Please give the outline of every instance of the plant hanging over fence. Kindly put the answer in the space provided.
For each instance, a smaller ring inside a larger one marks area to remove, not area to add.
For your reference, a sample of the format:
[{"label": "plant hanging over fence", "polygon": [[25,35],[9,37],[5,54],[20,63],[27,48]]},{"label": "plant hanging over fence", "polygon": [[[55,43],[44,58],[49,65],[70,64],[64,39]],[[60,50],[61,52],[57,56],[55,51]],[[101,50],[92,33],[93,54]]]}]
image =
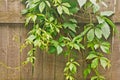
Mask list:
[{"label": "plant hanging over fence", "polygon": [[[25,41],[25,44],[23,45],[27,46],[32,45],[33,47],[28,53],[28,57],[26,61],[26,62],[30,62],[34,64],[36,47],[37,48],[41,48],[39,49],[46,51],[46,53],[52,54],[53,53],[59,55],[64,54],[64,56],[68,58],[64,69],[64,73],[66,80],[76,80],[75,77],[74,77],[78,70],[80,65],[87,64],[87,68],[83,71],[84,77],[84,79],[87,79],[87,76],[92,72],[95,74],[91,76],[91,80],[105,80],[105,78],[100,72],[99,67],[103,67],[103,69],[108,69],[111,65],[110,60],[104,56],[106,55],[104,54],[110,54],[110,43],[108,40],[112,32],[113,34],[116,30],[116,26],[114,24],[108,17],[109,17],[114,14],[113,13],[112,11],[100,11],[101,6],[98,5],[101,4],[106,7],[108,7],[107,6],[104,1],[105,0],[24,0],[23,2],[25,3],[26,7],[23,11],[22,9],[22,14],[26,15],[26,21],[25,26],[30,26],[27,24],[32,23],[32,29],[28,32],[28,37]],[[78,19],[81,16],[78,14],[85,14],[89,15],[89,21],[86,23],[80,25]],[[83,61],[85,62],[81,63],[77,62],[76,59],[75,55],[76,55],[80,53],[83,57]]]}]

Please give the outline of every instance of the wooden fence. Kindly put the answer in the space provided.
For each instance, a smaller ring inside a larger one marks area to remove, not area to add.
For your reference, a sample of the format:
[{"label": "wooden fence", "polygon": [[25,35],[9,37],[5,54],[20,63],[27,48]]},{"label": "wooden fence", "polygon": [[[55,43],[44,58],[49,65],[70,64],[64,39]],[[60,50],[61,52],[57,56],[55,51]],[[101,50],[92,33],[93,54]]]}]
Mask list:
[{"label": "wooden fence", "polygon": [[[36,51],[36,55],[37,61],[36,59],[34,69],[31,64],[23,65],[25,66],[20,67],[22,62],[26,60],[27,54],[27,50],[28,52],[29,48],[24,49],[22,53],[20,51],[20,46],[24,41],[25,37],[26,39],[27,31],[30,29],[24,27],[24,19],[20,13],[21,9],[23,9],[23,5],[21,4],[20,0],[0,0],[0,80],[64,80],[63,69],[65,65],[65,60],[62,55],[60,56],[54,55],[50,55],[43,52],[38,49],[37,53]],[[111,47],[112,54],[108,57],[110,58],[112,62],[112,66],[110,70],[102,71],[101,71],[107,78],[107,80],[120,80],[120,44],[119,35],[116,35],[116,36],[112,38],[112,43],[111,41],[112,49]],[[112,18],[116,24],[117,27],[120,32],[120,4],[119,6],[120,0],[107,0],[107,4],[109,4],[108,10],[110,10],[115,11],[115,15]],[[81,72],[84,67],[85,66],[80,66],[77,77],[80,79],[78,80],[83,80],[83,75],[82,77]],[[80,23],[82,21],[81,19]],[[104,11],[104,8],[103,9]]]}]

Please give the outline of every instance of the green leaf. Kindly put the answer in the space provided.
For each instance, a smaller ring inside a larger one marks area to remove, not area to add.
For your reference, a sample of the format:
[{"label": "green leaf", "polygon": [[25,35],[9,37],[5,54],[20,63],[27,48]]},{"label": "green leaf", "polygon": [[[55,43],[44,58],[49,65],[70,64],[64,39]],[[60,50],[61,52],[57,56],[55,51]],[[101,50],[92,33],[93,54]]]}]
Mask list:
[{"label": "green leaf", "polygon": [[110,43],[106,42],[102,42],[102,44],[100,46],[101,50],[105,53],[109,53],[110,51]]},{"label": "green leaf", "polygon": [[101,39],[102,37],[102,31],[98,28],[95,29],[95,34],[98,39]]},{"label": "green leaf", "polygon": [[85,49],[85,46],[79,43],[79,47],[83,49]]},{"label": "green leaf", "polygon": [[72,6],[68,3],[64,3],[61,5],[64,5],[66,7],[70,7]]},{"label": "green leaf", "polygon": [[63,24],[64,29],[65,28],[68,28],[74,32],[76,32],[76,29],[77,25],[73,23],[69,22],[67,22]]},{"label": "green leaf", "polygon": [[98,20],[99,24],[106,22],[105,21],[102,17],[98,16],[96,16],[97,20]]},{"label": "green leaf", "polygon": [[73,63],[78,66],[80,66],[80,64],[79,63],[74,61]]},{"label": "green leaf", "polygon": [[57,49],[53,46],[50,46],[48,51],[50,54],[55,52],[56,50]]},{"label": "green leaf", "polygon": [[91,27],[87,27],[82,33],[73,38],[73,42],[80,39],[89,31]]},{"label": "green leaf", "polygon": [[36,46],[40,47],[41,45],[41,43],[39,39],[36,39],[34,42],[34,46]]},{"label": "green leaf", "polygon": [[103,11],[105,12],[101,12],[100,15],[103,16],[108,16],[108,17],[114,14],[114,12],[112,11]]},{"label": "green leaf", "polygon": [[99,61],[98,58],[95,58],[93,61],[92,59],[91,68],[95,69],[98,65]]},{"label": "green leaf", "polygon": [[75,64],[71,63],[70,66],[70,71],[75,74],[77,72],[77,68]]},{"label": "green leaf", "polygon": [[71,19],[68,21],[71,21],[73,23],[77,23],[77,20],[75,19]]},{"label": "green leaf", "polygon": [[63,11],[67,14],[69,15],[70,13],[68,8],[64,6],[62,6]]},{"label": "green leaf", "polygon": [[92,69],[88,68],[84,70],[83,75],[84,73],[84,78],[88,78],[86,77],[90,74],[91,70]]},{"label": "green leaf", "polygon": [[59,56],[60,52],[61,54],[63,50],[61,46],[58,45],[57,48],[57,53]]},{"label": "green leaf", "polygon": [[94,5],[93,8],[93,12],[95,13],[100,10],[100,6],[97,4],[98,5]]},{"label": "green leaf", "polygon": [[91,7],[92,5],[92,3],[90,2],[86,2],[85,7],[84,5],[84,9],[87,9]]},{"label": "green leaf", "polygon": [[61,15],[63,12],[62,6],[58,6],[57,9],[58,13]]},{"label": "green leaf", "polygon": [[105,22],[101,25],[101,28],[103,35],[105,38],[105,40],[106,38],[107,40],[110,35],[110,29],[109,25]]},{"label": "green leaf", "polygon": [[93,41],[94,37],[94,29],[93,29],[89,30],[89,32],[87,33],[87,37],[88,41]]},{"label": "green leaf", "polygon": [[95,44],[94,47],[96,49],[98,49],[100,45],[99,44]]},{"label": "green leaf", "polygon": [[78,44],[74,44],[73,46],[75,49],[80,50],[80,48]]},{"label": "green leaf", "polygon": [[79,10],[79,8],[77,7],[72,8],[69,9],[71,14],[72,12],[73,14],[78,12]]},{"label": "green leaf", "polygon": [[27,39],[27,40],[32,41],[37,37],[34,35],[30,35]]},{"label": "green leaf", "polygon": [[114,22],[109,19],[105,17],[102,18],[105,19],[106,22],[112,27],[113,31],[118,32],[116,25],[113,23]]},{"label": "green leaf", "polygon": [[100,63],[103,68],[105,69],[107,67],[108,63],[102,56],[100,59]]},{"label": "green leaf", "polygon": [[92,75],[91,80],[97,80],[98,78],[98,76],[93,76]]},{"label": "green leaf", "polygon": [[97,5],[97,1],[95,0],[90,0],[90,1],[92,4]]},{"label": "green leaf", "polygon": [[80,8],[84,6],[87,1],[88,0],[77,0],[79,4]]},{"label": "green leaf", "polygon": [[43,2],[42,1],[39,5],[39,9],[41,13],[42,13],[45,8],[45,3]]},{"label": "green leaf", "polygon": [[71,62],[69,66],[70,70],[71,72],[75,66],[76,67],[73,63],[72,64]]},{"label": "green leaf", "polygon": [[97,55],[93,54],[89,54],[86,59],[92,59],[98,57]]},{"label": "green leaf", "polygon": [[100,47],[103,52],[105,53],[109,53],[110,51],[108,46],[102,45]]},{"label": "green leaf", "polygon": [[26,9],[25,9],[21,11],[21,14],[25,14],[29,11]]},{"label": "green leaf", "polygon": [[48,6],[51,7],[51,6],[49,1],[45,1]]},{"label": "green leaf", "polygon": [[35,23],[35,20],[36,22],[37,16],[36,15],[32,15],[31,17],[34,23]]}]

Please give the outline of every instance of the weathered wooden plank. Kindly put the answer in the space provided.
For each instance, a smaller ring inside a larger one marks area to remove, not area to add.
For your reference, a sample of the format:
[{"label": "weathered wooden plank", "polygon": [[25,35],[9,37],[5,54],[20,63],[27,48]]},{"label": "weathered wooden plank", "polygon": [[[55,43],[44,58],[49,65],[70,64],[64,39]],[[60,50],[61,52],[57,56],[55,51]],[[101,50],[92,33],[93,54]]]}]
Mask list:
[{"label": "weathered wooden plank", "polygon": [[[20,54],[21,57],[20,58],[21,67],[20,72],[20,79],[23,80],[32,80],[32,65],[30,63],[23,66],[23,64],[22,63],[26,60],[28,51],[29,51],[30,47],[26,47],[28,48],[23,49],[21,53]],[[25,28],[23,23],[22,25],[21,23],[21,29],[20,34],[21,38],[20,36],[21,40],[21,42],[20,42],[22,46],[23,44],[24,43],[26,38],[27,38],[27,33],[29,29],[30,28]]]},{"label": "weathered wooden plank", "polygon": [[20,14],[20,3],[21,5],[20,0],[7,0],[7,11],[10,12],[18,12],[16,13]]},{"label": "weathered wooden plank", "polygon": [[6,80],[7,78],[6,74],[7,76],[7,53],[8,39],[8,26],[6,25],[0,24],[0,80]]},{"label": "weathered wooden plank", "polygon": [[[21,10],[25,7],[21,7],[23,6],[20,0],[2,0],[0,1],[2,5],[0,5],[1,9],[0,7],[0,23],[22,23],[26,22],[24,21],[24,17],[22,16],[20,12],[21,12]],[[106,4],[107,2],[108,7],[106,8],[107,7],[102,7],[101,10],[108,10],[115,11],[114,20],[113,18],[114,22],[118,23],[119,21],[120,23],[119,16],[120,18],[119,12],[120,14],[119,6],[120,8],[119,4],[120,0],[105,0]],[[78,15],[73,16],[78,18],[78,22],[80,23],[84,23],[88,21],[89,21],[89,16],[87,13],[86,15],[82,13],[78,13]]]},{"label": "weathered wooden plank", "polygon": [[7,56],[7,64],[9,68],[8,69],[8,80],[20,80],[20,69],[16,69],[16,67],[20,66],[20,49],[19,51],[20,47],[20,33],[19,35],[20,31],[20,26],[16,24],[9,24],[8,33],[9,39],[8,37],[8,42],[7,53],[8,51]]},{"label": "weathered wooden plank", "polygon": [[113,18],[114,22],[119,23],[120,23],[120,4],[119,6],[120,0],[114,0],[114,6],[115,4],[114,9],[115,14]]},{"label": "weathered wooden plank", "polygon": [[24,21],[21,16],[21,15],[16,12],[0,12],[0,23],[24,23]]},{"label": "weathered wooden plank", "polygon": [[[120,34],[120,33],[116,35],[115,36],[113,39],[112,47],[113,46],[111,57],[112,61],[111,59],[112,63],[112,70],[111,68],[112,72],[112,79],[110,80],[120,80],[120,37],[119,39],[120,35],[119,37]],[[120,24],[117,24],[117,27],[120,32]]]},{"label": "weathered wooden plank", "polygon": [[64,71],[65,65],[65,57],[62,55],[58,55],[60,56],[56,55],[55,60],[55,79],[53,80],[65,80],[64,76],[64,72],[63,74]]},{"label": "weathered wooden plank", "polygon": [[21,14],[21,4],[22,4],[20,0],[2,0],[0,1],[1,3],[0,4],[3,4],[1,5],[0,6],[0,23],[24,23],[24,19]]},{"label": "weathered wooden plank", "polygon": [[7,0],[0,0],[0,12],[6,12],[7,10]]},{"label": "weathered wooden plank", "polygon": [[85,53],[76,52],[77,54],[76,53],[76,58],[75,58],[80,65],[80,66],[77,67],[77,72],[75,77],[77,80],[81,79],[79,80],[84,80],[83,76],[83,72],[86,67],[86,63],[84,59],[85,59],[85,56],[82,55]]},{"label": "weathered wooden plank", "polygon": [[[42,51],[38,48],[35,54],[36,59],[35,62],[34,70],[33,75],[34,73],[33,77],[33,80],[43,80],[43,51]],[[46,67],[45,65],[44,69]]]},{"label": "weathered wooden plank", "polygon": [[52,55],[45,53],[43,55],[43,80],[54,80],[54,73],[55,69],[54,71],[55,67],[55,55]]}]

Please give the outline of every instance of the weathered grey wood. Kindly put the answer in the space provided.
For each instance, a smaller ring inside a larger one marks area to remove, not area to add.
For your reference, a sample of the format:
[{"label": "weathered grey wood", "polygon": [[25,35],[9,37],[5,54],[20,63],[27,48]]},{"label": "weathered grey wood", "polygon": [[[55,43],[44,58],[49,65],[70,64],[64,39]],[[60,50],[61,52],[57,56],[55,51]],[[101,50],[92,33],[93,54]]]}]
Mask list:
[{"label": "weathered grey wood", "polygon": [[43,80],[56,80],[54,78],[55,64],[55,55],[50,54],[52,55],[44,53],[43,56]]},{"label": "weathered grey wood", "polygon": [[43,51],[41,51],[38,47],[37,50],[35,54],[36,59],[35,62],[34,70],[33,75],[34,73],[33,77],[33,80],[43,80],[43,70],[46,66],[43,68]]},{"label": "weathered grey wood", "polygon": [[0,0],[0,12],[4,12],[7,11],[7,1],[5,0]]},{"label": "weathered grey wood", "polygon": [[114,22],[119,23],[120,21],[120,4],[119,6],[120,0],[114,0],[114,6],[115,4],[114,9],[115,14],[113,18]]},{"label": "weathered grey wood", "polygon": [[[119,31],[119,34],[115,35],[115,38],[114,36],[112,45],[113,47],[111,57],[112,55],[112,61],[111,59],[112,63],[112,70],[111,68],[112,72],[112,79],[110,80],[120,80],[120,35],[119,37],[120,33]],[[117,24],[117,28],[120,32],[120,24]]]},{"label": "weathered grey wood", "polygon": [[20,68],[18,69],[15,68],[20,66],[20,49],[19,51],[20,47],[20,26],[16,24],[10,24],[8,28],[8,34],[9,38],[6,40],[8,40],[7,51],[7,64],[9,68],[8,69],[8,80],[20,80]]},{"label": "weathered grey wood", "polygon": [[[22,16],[20,12],[21,12],[21,11],[24,7],[24,6],[21,2],[20,0],[0,0],[0,23],[24,23],[25,21],[24,17]],[[116,21],[116,23],[120,22],[120,18],[118,17],[120,17],[119,12],[120,14],[119,6],[120,8],[119,4],[120,0],[106,0],[104,1],[107,3],[108,7],[107,8],[105,7],[102,5],[100,5],[104,7],[101,8],[101,10],[108,10],[115,11],[114,19],[113,19],[115,23]],[[87,19],[88,22],[89,20],[89,15],[87,15],[89,14],[85,15],[82,13],[78,13],[77,17],[76,15],[74,16],[78,18],[78,22],[81,23],[85,23]],[[115,1],[116,1],[117,4],[115,4]]]},{"label": "weathered grey wood", "polygon": [[21,3],[22,5],[21,0],[0,0],[0,23],[24,23],[24,19],[22,18],[21,11]]},{"label": "weathered grey wood", "polygon": [[[26,60],[27,56],[27,54],[29,50],[31,47],[26,47],[28,48],[23,49],[21,53],[20,54],[20,63],[22,67],[21,66],[20,73],[20,79],[23,80],[32,80],[32,66],[29,62],[29,64],[25,64],[24,67],[22,63]],[[24,44],[25,40],[27,37],[27,35],[29,28],[25,28],[24,25],[25,24],[21,24],[20,26],[21,30],[20,29],[20,34],[21,42],[20,40],[21,46]]]},{"label": "weathered grey wood", "polygon": [[55,76],[55,79],[53,80],[64,80],[65,79],[63,71],[64,71],[65,65],[65,57],[62,55],[56,55],[55,60],[55,74],[54,72]]},{"label": "weathered grey wood", "polygon": [[0,24],[0,80],[6,80],[7,78],[7,52],[8,38],[8,26],[3,24]]}]

